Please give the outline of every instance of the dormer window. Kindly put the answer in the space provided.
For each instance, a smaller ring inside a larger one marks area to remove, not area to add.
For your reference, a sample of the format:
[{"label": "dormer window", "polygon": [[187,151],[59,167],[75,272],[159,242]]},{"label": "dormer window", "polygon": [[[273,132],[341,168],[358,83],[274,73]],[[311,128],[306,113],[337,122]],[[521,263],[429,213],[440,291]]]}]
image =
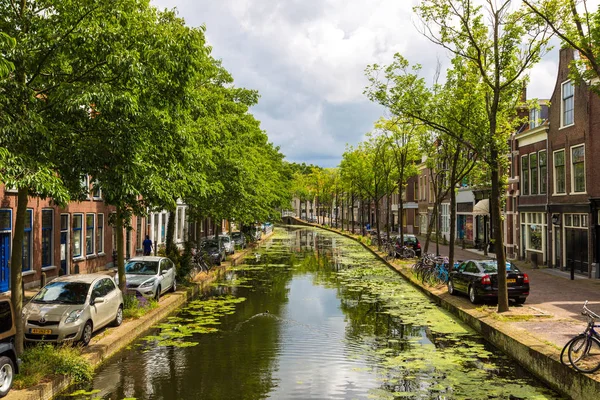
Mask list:
[{"label": "dormer window", "polygon": [[531,110],[530,109],[529,122],[529,127],[530,129],[534,129],[535,127],[539,126],[541,117],[540,116],[540,110],[536,108]]},{"label": "dormer window", "polygon": [[569,126],[574,124],[574,87],[572,81],[567,81],[562,84],[561,90],[562,94],[561,111],[561,127]]}]

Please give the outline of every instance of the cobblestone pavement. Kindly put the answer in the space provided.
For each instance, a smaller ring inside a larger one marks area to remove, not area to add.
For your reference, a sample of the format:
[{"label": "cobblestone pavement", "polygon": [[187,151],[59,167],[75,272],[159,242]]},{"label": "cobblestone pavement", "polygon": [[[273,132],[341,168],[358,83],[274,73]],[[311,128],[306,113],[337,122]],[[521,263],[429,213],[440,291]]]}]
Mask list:
[{"label": "cobblestone pavement", "polygon": [[[585,301],[589,300],[589,308],[600,315],[600,280],[579,276],[574,280],[570,280],[570,275],[566,272],[542,266],[540,268],[534,269],[531,263],[524,261],[512,260],[521,270],[529,275],[531,288],[530,294],[524,305],[511,307],[511,313],[535,316],[531,320],[511,323],[515,329],[522,329],[534,336],[541,338],[561,348],[572,336],[583,331],[585,327],[586,318],[580,314]],[[464,249],[455,247],[456,259],[461,260],[474,259],[495,258],[495,254],[484,255],[483,252],[472,249]],[[449,246],[439,244],[440,255],[448,256]],[[430,243],[429,252],[435,252],[435,243]],[[419,237],[420,243],[424,246],[425,238]],[[465,296],[464,300],[465,306],[470,305],[468,300]],[[493,304],[487,304],[490,308],[496,306]]]}]

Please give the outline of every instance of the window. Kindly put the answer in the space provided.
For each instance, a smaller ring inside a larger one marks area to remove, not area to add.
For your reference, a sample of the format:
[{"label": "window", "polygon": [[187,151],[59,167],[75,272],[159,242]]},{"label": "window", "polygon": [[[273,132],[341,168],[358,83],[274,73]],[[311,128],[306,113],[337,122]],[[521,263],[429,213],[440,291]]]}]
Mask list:
[{"label": "window", "polygon": [[4,231],[4,232],[13,230],[12,229],[12,211],[10,210],[0,210],[0,231]]},{"label": "window", "polygon": [[540,110],[537,108],[533,108],[535,109],[530,110],[529,121],[529,127],[530,129],[534,129],[536,127],[540,124]]},{"label": "window", "polygon": [[562,84],[562,122],[561,126],[563,127],[568,126],[574,124],[574,89],[572,81],[568,81]]},{"label": "window", "polygon": [[564,194],[566,189],[565,180],[565,166],[564,149],[554,152],[554,192],[557,194]]},{"label": "window", "polygon": [[81,184],[82,190],[87,198],[89,198],[89,177],[88,175],[84,175],[81,179]]},{"label": "window", "polygon": [[0,301],[0,334],[10,331],[13,327],[13,321],[11,309],[9,301]]},{"label": "window", "polygon": [[547,225],[545,213],[522,213],[522,222],[525,222],[524,228],[525,242],[526,249],[529,250],[539,252],[543,252],[545,241],[544,233],[546,232]]},{"label": "window", "polygon": [[92,185],[92,197],[96,200],[98,200],[102,198],[102,191],[97,180],[94,180],[93,184]]},{"label": "window", "polygon": [[571,148],[572,176],[572,191],[576,193],[581,193],[586,191],[585,178],[585,150],[584,145],[580,145]]},{"label": "window", "polygon": [[25,224],[23,242],[22,268],[22,271],[27,271],[31,270],[31,261],[32,239],[32,230],[33,220],[32,222],[33,215],[33,211],[30,209],[27,210]]},{"label": "window", "polygon": [[539,172],[540,187],[539,194],[547,194],[547,166],[546,151],[540,151],[538,154]]},{"label": "window", "polygon": [[522,195],[529,195],[529,156],[523,156],[522,155],[521,160],[522,182],[521,187]]},{"label": "window", "polygon": [[588,214],[564,214],[564,226],[570,228],[576,228],[587,229],[588,225]]},{"label": "window", "polygon": [[538,166],[537,153],[533,153],[529,155],[530,176],[531,182],[531,194],[534,195],[538,194]]},{"label": "window", "polygon": [[82,257],[82,232],[83,214],[74,214],[73,217],[73,257]]},{"label": "window", "polygon": [[53,229],[53,210],[42,210],[42,267],[46,267],[52,265],[52,253],[53,245],[52,247]]},{"label": "window", "polygon": [[104,214],[98,214],[97,217],[97,227],[96,231],[97,237],[96,239],[97,253],[104,253]]},{"label": "window", "polygon": [[183,209],[179,206],[176,211],[176,219],[177,223],[176,228],[176,241],[178,242],[180,241],[182,236],[183,220]]},{"label": "window", "polygon": [[414,184],[414,201],[418,201],[419,189],[418,184],[416,181]]},{"label": "window", "polygon": [[87,214],[86,217],[86,255],[90,255],[94,253],[94,229],[95,225],[94,223],[95,218],[94,214]]}]

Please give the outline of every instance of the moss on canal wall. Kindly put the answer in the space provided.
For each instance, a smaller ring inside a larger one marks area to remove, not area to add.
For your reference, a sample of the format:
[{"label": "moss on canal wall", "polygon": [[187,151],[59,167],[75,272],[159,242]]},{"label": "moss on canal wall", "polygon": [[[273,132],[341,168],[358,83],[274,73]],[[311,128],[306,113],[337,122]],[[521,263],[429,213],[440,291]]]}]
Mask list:
[{"label": "moss on canal wall", "polygon": [[556,391],[575,400],[585,400],[598,399],[600,392],[600,381],[596,379],[599,375],[587,375],[579,373],[573,369],[561,363],[556,348],[536,339],[529,334],[512,330],[509,325],[490,317],[474,308],[469,310],[462,309],[457,298],[444,298],[416,280],[411,271],[390,263],[378,252],[373,248],[363,243],[354,236],[338,230],[307,223],[300,221],[301,225],[309,225],[340,234],[357,242],[391,268],[399,273],[442,307],[449,311],[470,326],[479,333],[488,341],[508,355]]}]

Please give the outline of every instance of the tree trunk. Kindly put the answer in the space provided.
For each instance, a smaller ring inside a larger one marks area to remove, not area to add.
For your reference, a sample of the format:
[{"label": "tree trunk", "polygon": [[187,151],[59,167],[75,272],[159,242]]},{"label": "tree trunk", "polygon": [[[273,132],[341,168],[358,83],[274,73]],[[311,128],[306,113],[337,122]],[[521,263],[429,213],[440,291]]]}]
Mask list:
[{"label": "tree trunk", "polygon": [[11,301],[14,309],[14,315],[16,331],[15,342],[15,350],[18,355],[22,355],[24,348],[24,322],[22,317],[23,299],[23,292],[22,269],[23,249],[24,231],[27,214],[28,196],[29,188],[19,188],[18,192],[17,213],[16,217],[12,248],[13,251],[10,260]]},{"label": "tree trunk", "polygon": [[459,158],[459,149],[457,148],[453,158],[451,169],[451,174],[450,181],[451,185],[450,192],[450,228],[449,253],[448,257],[449,261],[449,269],[452,269],[454,265],[454,254],[456,223],[456,183],[455,185]]},{"label": "tree trunk", "polygon": [[197,217],[196,220],[195,229],[196,227],[196,248],[200,248],[201,241],[202,237],[201,237],[203,229],[202,230],[204,221],[199,217]]},{"label": "tree trunk", "polygon": [[434,224],[436,220],[436,216],[438,208],[437,200],[435,203],[434,201],[434,206],[431,217],[429,221],[428,226],[426,237],[426,241],[424,249],[424,253],[428,253],[429,244],[430,242]]},{"label": "tree trunk", "polygon": [[380,201],[375,198],[375,216],[376,220],[377,238],[377,243],[378,249],[381,249],[381,235],[380,222],[381,218],[380,217],[380,211],[379,202]]},{"label": "tree trunk", "polygon": [[167,256],[171,257],[176,251],[176,246],[174,242],[175,230],[176,218],[177,214],[175,209],[175,211],[169,211],[169,216],[167,224],[166,243],[166,252]]},{"label": "tree trunk", "polygon": [[350,209],[351,219],[351,228],[352,234],[355,234],[355,221],[354,208],[355,200],[354,193],[352,193],[351,198],[351,203],[349,209]]},{"label": "tree trunk", "polygon": [[364,205],[362,199],[359,201],[360,219],[360,229],[361,235],[365,236],[365,232],[364,213]]},{"label": "tree trunk", "polygon": [[509,310],[506,276],[506,259],[503,241],[503,232],[501,216],[501,204],[500,200],[501,196],[501,188],[499,172],[498,157],[498,152],[493,148],[491,152],[492,169],[491,173],[492,187],[490,205],[492,212],[492,225],[494,233],[496,257],[498,268],[498,312],[501,313]]},{"label": "tree trunk", "polygon": [[387,238],[389,241],[390,237],[390,227],[391,223],[390,219],[391,213],[391,204],[392,194],[388,194],[387,209],[387,217],[386,232]]},{"label": "tree trunk", "polygon": [[[399,217],[398,226],[399,235],[400,243],[403,244],[404,242],[403,237],[404,233],[403,220],[403,200],[402,195],[399,196],[398,213]],[[400,189],[400,193],[402,193],[402,183],[401,181],[399,185]]]},{"label": "tree trunk", "polygon": [[[119,281],[119,287],[123,294],[126,294],[126,279],[125,275],[124,252],[123,223],[122,210],[120,206],[116,206],[116,217],[114,229],[116,238],[117,250],[117,266]],[[157,240],[155,240],[155,250],[156,246]]]}]

